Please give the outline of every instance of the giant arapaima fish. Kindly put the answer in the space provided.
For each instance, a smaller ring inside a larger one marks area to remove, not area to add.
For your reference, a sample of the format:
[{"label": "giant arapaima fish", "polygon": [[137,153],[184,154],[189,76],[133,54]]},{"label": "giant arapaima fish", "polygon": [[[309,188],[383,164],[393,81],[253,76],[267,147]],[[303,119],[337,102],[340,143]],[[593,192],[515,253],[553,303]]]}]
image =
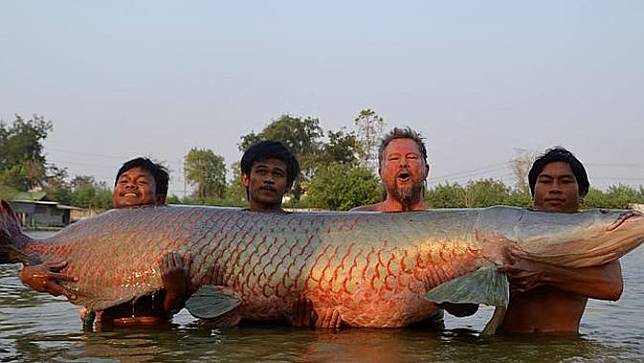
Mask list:
[{"label": "giant arapaima fish", "polygon": [[644,239],[644,219],[641,213],[630,211],[588,211],[571,214],[546,213],[510,207],[494,207],[483,209],[437,210],[409,213],[329,212],[261,213],[238,209],[183,206],[152,207],[112,210],[69,226],[48,239],[36,240],[23,234],[9,205],[2,201],[0,213],[0,262],[69,261],[62,272],[79,278],[78,282],[64,282],[64,287],[77,296],[73,302],[96,312],[153,293],[162,287],[158,261],[166,252],[176,252],[189,261],[187,271],[191,285],[198,290],[185,304],[193,315],[206,318],[236,317],[258,320],[293,319],[293,304],[301,298],[310,299],[316,311],[336,311],[345,325],[355,327],[403,327],[428,318],[440,302],[487,304],[503,308],[508,303],[508,281],[495,268],[506,262],[506,248],[521,250],[527,259],[572,268],[601,265],[615,260],[639,245]]}]

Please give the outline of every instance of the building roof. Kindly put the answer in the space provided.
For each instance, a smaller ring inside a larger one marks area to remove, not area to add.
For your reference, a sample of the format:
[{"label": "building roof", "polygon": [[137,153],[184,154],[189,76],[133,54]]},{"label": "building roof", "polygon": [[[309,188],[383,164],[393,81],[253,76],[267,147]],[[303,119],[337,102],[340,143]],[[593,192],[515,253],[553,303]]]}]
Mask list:
[{"label": "building roof", "polygon": [[12,200],[17,201],[47,201],[46,197],[47,193],[43,191],[39,191],[41,192],[19,192],[15,194],[12,198]]},{"label": "building roof", "polygon": [[58,202],[48,201],[23,200],[14,199],[10,201],[13,203],[23,203],[28,204],[43,205],[47,205],[56,207],[57,209],[66,210],[83,210],[83,208],[60,204]]}]

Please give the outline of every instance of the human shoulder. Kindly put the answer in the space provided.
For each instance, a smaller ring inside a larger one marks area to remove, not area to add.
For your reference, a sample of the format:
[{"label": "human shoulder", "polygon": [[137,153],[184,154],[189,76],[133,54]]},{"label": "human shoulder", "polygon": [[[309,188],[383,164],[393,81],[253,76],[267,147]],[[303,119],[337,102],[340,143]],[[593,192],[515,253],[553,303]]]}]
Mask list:
[{"label": "human shoulder", "polygon": [[350,212],[363,211],[382,211],[384,210],[383,206],[383,202],[369,205],[359,206],[354,208],[350,210]]}]

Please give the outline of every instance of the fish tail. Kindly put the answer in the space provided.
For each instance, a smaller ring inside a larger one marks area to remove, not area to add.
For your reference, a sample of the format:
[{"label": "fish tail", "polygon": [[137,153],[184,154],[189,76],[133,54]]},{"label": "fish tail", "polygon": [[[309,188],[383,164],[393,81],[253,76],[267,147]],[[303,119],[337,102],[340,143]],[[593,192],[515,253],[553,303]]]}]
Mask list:
[{"label": "fish tail", "polygon": [[4,263],[29,262],[29,256],[22,250],[28,241],[28,237],[22,233],[19,222],[13,210],[8,202],[4,200],[0,200],[0,263]]}]

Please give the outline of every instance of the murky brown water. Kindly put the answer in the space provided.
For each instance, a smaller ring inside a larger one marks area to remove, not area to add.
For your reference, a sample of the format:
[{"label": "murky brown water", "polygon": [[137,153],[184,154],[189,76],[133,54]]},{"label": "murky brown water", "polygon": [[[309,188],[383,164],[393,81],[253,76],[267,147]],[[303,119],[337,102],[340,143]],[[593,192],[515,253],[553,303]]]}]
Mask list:
[{"label": "murky brown water", "polygon": [[281,328],[238,328],[215,330],[201,326],[184,310],[174,318],[172,328],[102,333],[85,333],[81,331],[77,307],[60,298],[34,292],[23,286],[17,278],[19,265],[0,265],[0,361],[74,361],[78,362],[145,361],[282,361],[309,362],[327,361],[402,362],[443,361],[605,361],[644,361],[644,266],[644,246],[622,259],[625,290],[619,302],[590,301],[581,326],[582,336],[573,338],[551,337],[532,337],[514,338],[502,337],[480,338],[477,334],[492,313],[490,308],[481,309],[475,316],[462,319],[447,317],[448,330],[441,333],[407,329],[350,329],[334,332]]}]

